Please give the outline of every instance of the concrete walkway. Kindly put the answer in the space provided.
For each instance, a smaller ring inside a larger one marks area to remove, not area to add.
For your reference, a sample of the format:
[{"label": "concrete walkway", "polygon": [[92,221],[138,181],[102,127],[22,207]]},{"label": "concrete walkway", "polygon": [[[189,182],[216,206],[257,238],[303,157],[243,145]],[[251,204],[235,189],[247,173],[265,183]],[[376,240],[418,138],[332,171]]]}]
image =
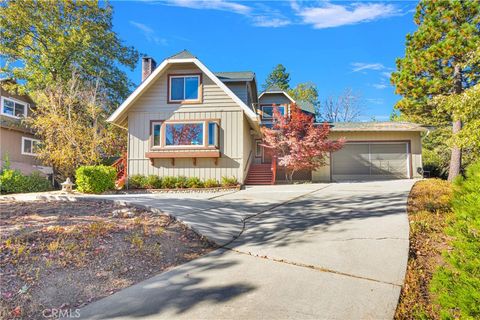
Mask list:
[{"label": "concrete walkway", "polygon": [[408,222],[405,210],[407,195],[414,181],[409,180],[375,182],[252,187],[241,191],[225,194],[107,196],[108,198],[155,207],[176,216],[196,230],[225,247],[203,257],[180,266],[89,305],[80,311],[83,319],[134,319],[138,318],[161,319],[392,319],[405,273],[408,251]]}]

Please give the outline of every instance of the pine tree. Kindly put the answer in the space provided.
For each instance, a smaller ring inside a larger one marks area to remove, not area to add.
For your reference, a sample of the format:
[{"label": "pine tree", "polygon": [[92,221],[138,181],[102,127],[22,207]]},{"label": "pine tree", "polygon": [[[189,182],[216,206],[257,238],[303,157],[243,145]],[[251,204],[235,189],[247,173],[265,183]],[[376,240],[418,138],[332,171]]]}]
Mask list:
[{"label": "pine tree", "polygon": [[[394,106],[409,119],[426,124],[445,125],[452,123],[452,132],[455,136],[462,128],[461,118],[453,112],[449,113],[443,113],[437,112],[438,105],[431,99],[437,96],[458,94],[475,85],[480,77],[479,63],[471,63],[470,55],[480,46],[480,2],[475,0],[456,1],[442,0],[436,1],[424,0],[418,4],[414,19],[419,28],[412,34],[407,35],[405,57],[397,60],[397,71],[392,74],[392,82],[396,87],[396,93],[404,97]],[[459,174],[461,166],[461,149],[455,143],[451,149],[451,156],[448,180],[452,180]]]},{"label": "pine tree", "polygon": [[290,88],[289,84],[290,80],[290,74],[286,71],[286,67],[281,64],[278,64],[267,77],[263,86],[264,91],[270,87],[275,86],[281,89],[282,90],[286,91]]}]

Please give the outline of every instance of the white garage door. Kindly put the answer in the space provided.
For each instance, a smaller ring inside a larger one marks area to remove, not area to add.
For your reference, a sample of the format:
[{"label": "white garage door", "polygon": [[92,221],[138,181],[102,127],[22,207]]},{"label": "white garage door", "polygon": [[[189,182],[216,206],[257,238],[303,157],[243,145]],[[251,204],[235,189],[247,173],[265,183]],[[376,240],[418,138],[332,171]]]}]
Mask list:
[{"label": "white garage door", "polygon": [[385,142],[379,143],[371,143],[348,143],[340,150],[332,154],[332,180],[336,181],[347,180],[382,179],[409,178],[408,146],[406,142],[390,143]]}]

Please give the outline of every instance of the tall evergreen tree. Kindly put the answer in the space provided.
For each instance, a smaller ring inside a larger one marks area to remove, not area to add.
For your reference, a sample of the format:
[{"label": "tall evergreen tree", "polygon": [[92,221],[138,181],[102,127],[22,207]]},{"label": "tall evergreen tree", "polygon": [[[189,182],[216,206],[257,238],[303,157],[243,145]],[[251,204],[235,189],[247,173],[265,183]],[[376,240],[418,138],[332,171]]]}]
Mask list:
[{"label": "tall evergreen tree", "polygon": [[282,90],[287,91],[290,87],[289,83],[290,81],[290,74],[286,71],[286,67],[281,64],[278,64],[267,77],[264,84],[263,85],[263,89],[265,90],[272,86],[276,86]]},{"label": "tall evergreen tree", "polygon": [[[392,82],[396,87],[396,92],[404,97],[394,106],[409,119],[427,124],[444,125],[452,122],[452,132],[455,136],[462,128],[461,118],[453,111],[444,113],[436,112],[439,105],[432,100],[435,96],[458,94],[478,83],[480,76],[480,67],[478,63],[472,63],[471,55],[480,45],[480,2],[476,0],[440,0],[436,1],[424,0],[418,4],[414,19],[419,28],[414,33],[407,36],[405,57],[397,60],[397,71],[392,74]],[[457,144],[453,144],[451,150],[451,156],[448,180],[451,180],[459,174],[461,166],[461,149]]]}]

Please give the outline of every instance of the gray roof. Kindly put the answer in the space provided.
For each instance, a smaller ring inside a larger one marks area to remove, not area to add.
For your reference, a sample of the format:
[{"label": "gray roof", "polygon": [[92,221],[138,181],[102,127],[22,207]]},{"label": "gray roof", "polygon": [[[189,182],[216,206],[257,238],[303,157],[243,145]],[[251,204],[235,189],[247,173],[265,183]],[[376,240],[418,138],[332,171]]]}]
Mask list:
[{"label": "gray roof", "polygon": [[308,101],[302,101],[298,100],[297,99],[296,104],[301,110],[314,114],[315,114],[315,109],[313,104]]},{"label": "gray roof", "polygon": [[331,130],[334,131],[427,131],[427,129],[421,125],[415,123],[407,122],[394,122],[388,121],[390,122],[339,122],[331,123]]},{"label": "gray roof", "polygon": [[248,81],[252,81],[255,77],[255,73],[250,71],[240,71],[238,72],[215,72],[214,74],[223,82]]},{"label": "gray roof", "polygon": [[173,55],[166,59],[181,59],[196,58],[193,54],[188,51],[189,50],[184,49],[184,50]]}]

